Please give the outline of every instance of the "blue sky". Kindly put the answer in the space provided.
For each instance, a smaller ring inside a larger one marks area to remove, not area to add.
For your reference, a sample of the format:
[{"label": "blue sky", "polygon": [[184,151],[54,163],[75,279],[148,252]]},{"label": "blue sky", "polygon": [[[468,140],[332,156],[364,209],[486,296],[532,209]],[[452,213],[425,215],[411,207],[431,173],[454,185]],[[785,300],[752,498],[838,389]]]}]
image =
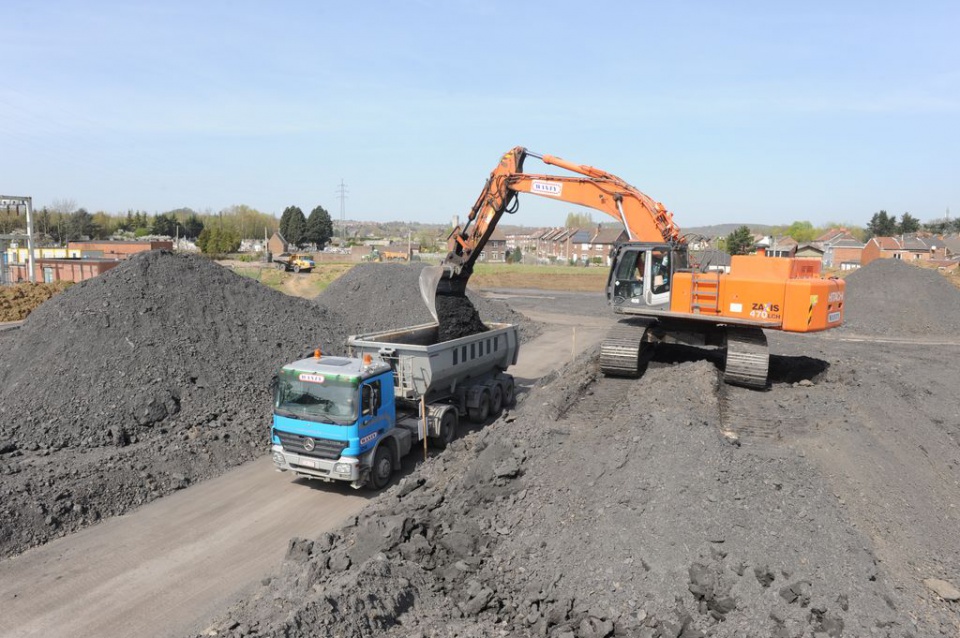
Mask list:
[{"label": "blue sky", "polygon": [[[206,211],[241,203],[276,214],[292,203],[308,211],[319,203],[339,218],[338,183],[347,184],[346,217],[354,219],[442,222],[467,213],[500,154],[517,145],[612,171],[673,210],[681,227],[730,222],[787,224],[795,220],[864,224],[878,210],[930,219],[960,212],[960,2],[530,2],[409,0],[405,2],[45,2],[5,0],[0,8],[0,193],[31,195],[38,206],[69,198],[89,210],[160,212],[184,206]],[[525,196],[511,224],[561,225],[571,207]],[[530,160],[527,173],[552,170]]]}]

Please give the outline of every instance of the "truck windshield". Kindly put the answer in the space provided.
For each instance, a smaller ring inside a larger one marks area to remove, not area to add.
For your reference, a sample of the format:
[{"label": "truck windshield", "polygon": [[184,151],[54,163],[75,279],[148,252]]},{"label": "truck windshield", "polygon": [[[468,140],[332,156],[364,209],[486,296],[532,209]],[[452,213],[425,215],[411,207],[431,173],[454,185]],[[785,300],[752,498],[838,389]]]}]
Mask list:
[{"label": "truck windshield", "polygon": [[342,380],[320,374],[306,373],[295,370],[281,370],[275,397],[275,412],[280,415],[320,422],[347,425],[357,421],[358,385],[356,380]]}]

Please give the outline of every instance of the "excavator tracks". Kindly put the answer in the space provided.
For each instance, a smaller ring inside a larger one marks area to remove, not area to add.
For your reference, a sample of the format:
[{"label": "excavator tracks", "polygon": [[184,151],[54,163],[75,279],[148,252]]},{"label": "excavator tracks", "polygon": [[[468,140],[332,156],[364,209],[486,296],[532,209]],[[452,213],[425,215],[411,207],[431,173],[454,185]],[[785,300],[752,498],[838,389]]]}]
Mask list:
[{"label": "excavator tracks", "polygon": [[641,375],[641,362],[646,351],[654,346],[646,340],[647,324],[625,320],[617,324],[610,332],[605,340],[601,343],[600,352],[600,370],[606,376],[611,376],[635,378]]},{"label": "excavator tracks", "polygon": [[726,336],[726,358],[723,379],[725,383],[759,389],[765,389],[767,385],[769,362],[769,355],[766,336],[760,328],[728,328]]}]

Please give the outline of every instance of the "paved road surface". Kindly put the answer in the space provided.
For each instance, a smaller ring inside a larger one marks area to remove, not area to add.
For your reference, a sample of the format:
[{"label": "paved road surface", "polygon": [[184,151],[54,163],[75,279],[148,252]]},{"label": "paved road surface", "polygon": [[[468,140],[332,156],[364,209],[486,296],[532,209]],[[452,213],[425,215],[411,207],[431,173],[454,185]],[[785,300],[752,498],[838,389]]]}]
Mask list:
[{"label": "paved road surface", "polygon": [[[0,563],[0,637],[72,637],[183,636],[202,631],[216,614],[250,590],[280,564],[291,536],[313,537],[336,528],[364,507],[371,495],[346,486],[302,482],[272,471],[270,458],[264,457],[211,480],[151,503],[130,514],[112,519]],[[519,364],[512,369],[521,391],[580,351],[597,344],[612,320],[607,317],[567,317],[526,311],[536,319],[550,322],[542,336],[522,347]]]}]

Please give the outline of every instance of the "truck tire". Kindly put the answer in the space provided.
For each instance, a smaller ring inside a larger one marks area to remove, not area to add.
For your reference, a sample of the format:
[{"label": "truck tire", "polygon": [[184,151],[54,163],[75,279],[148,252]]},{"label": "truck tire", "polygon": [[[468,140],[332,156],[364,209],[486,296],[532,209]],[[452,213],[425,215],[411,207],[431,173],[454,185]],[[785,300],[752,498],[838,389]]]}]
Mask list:
[{"label": "truck tire", "polygon": [[440,419],[439,434],[435,437],[430,437],[430,442],[432,446],[438,449],[444,449],[456,439],[458,426],[458,417],[455,409],[449,409],[444,411]]},{"label": "truck tire", "polygon": [[502,387],[499,382],[492,382],[490,389],[490,394],[491,398],[490,405],[490,411],[495,417],[499,415],[503,407],[504,400],[504,395]]},{"label": "truck tire", "polygon": [[298,265],[294,265],[293,268],[293,272],[295,273],[299,273],[300,271],[300,266]]},{"label": "truck tire", "polygon": [[516,391],[515,382],[512,376],[508,376],[503,379],[503,401],[504,407],[510,408],[514,406],[516,402]]},{"label": "truck tire", "polygon": [[376,491],[382,490],[389,484],[392,477],[393,469],[393,454],[387,444],[381,444],[377,448],[369,475],[368,486],[371,490]]},{"label": "truck tire", "polygon": [[484,389],[481,393],[476,407],[468,407],[468,415],[471,421],[475,423],[482,423],[487,420],[490,413],[490,404],[491,402],[489,390]]}]

